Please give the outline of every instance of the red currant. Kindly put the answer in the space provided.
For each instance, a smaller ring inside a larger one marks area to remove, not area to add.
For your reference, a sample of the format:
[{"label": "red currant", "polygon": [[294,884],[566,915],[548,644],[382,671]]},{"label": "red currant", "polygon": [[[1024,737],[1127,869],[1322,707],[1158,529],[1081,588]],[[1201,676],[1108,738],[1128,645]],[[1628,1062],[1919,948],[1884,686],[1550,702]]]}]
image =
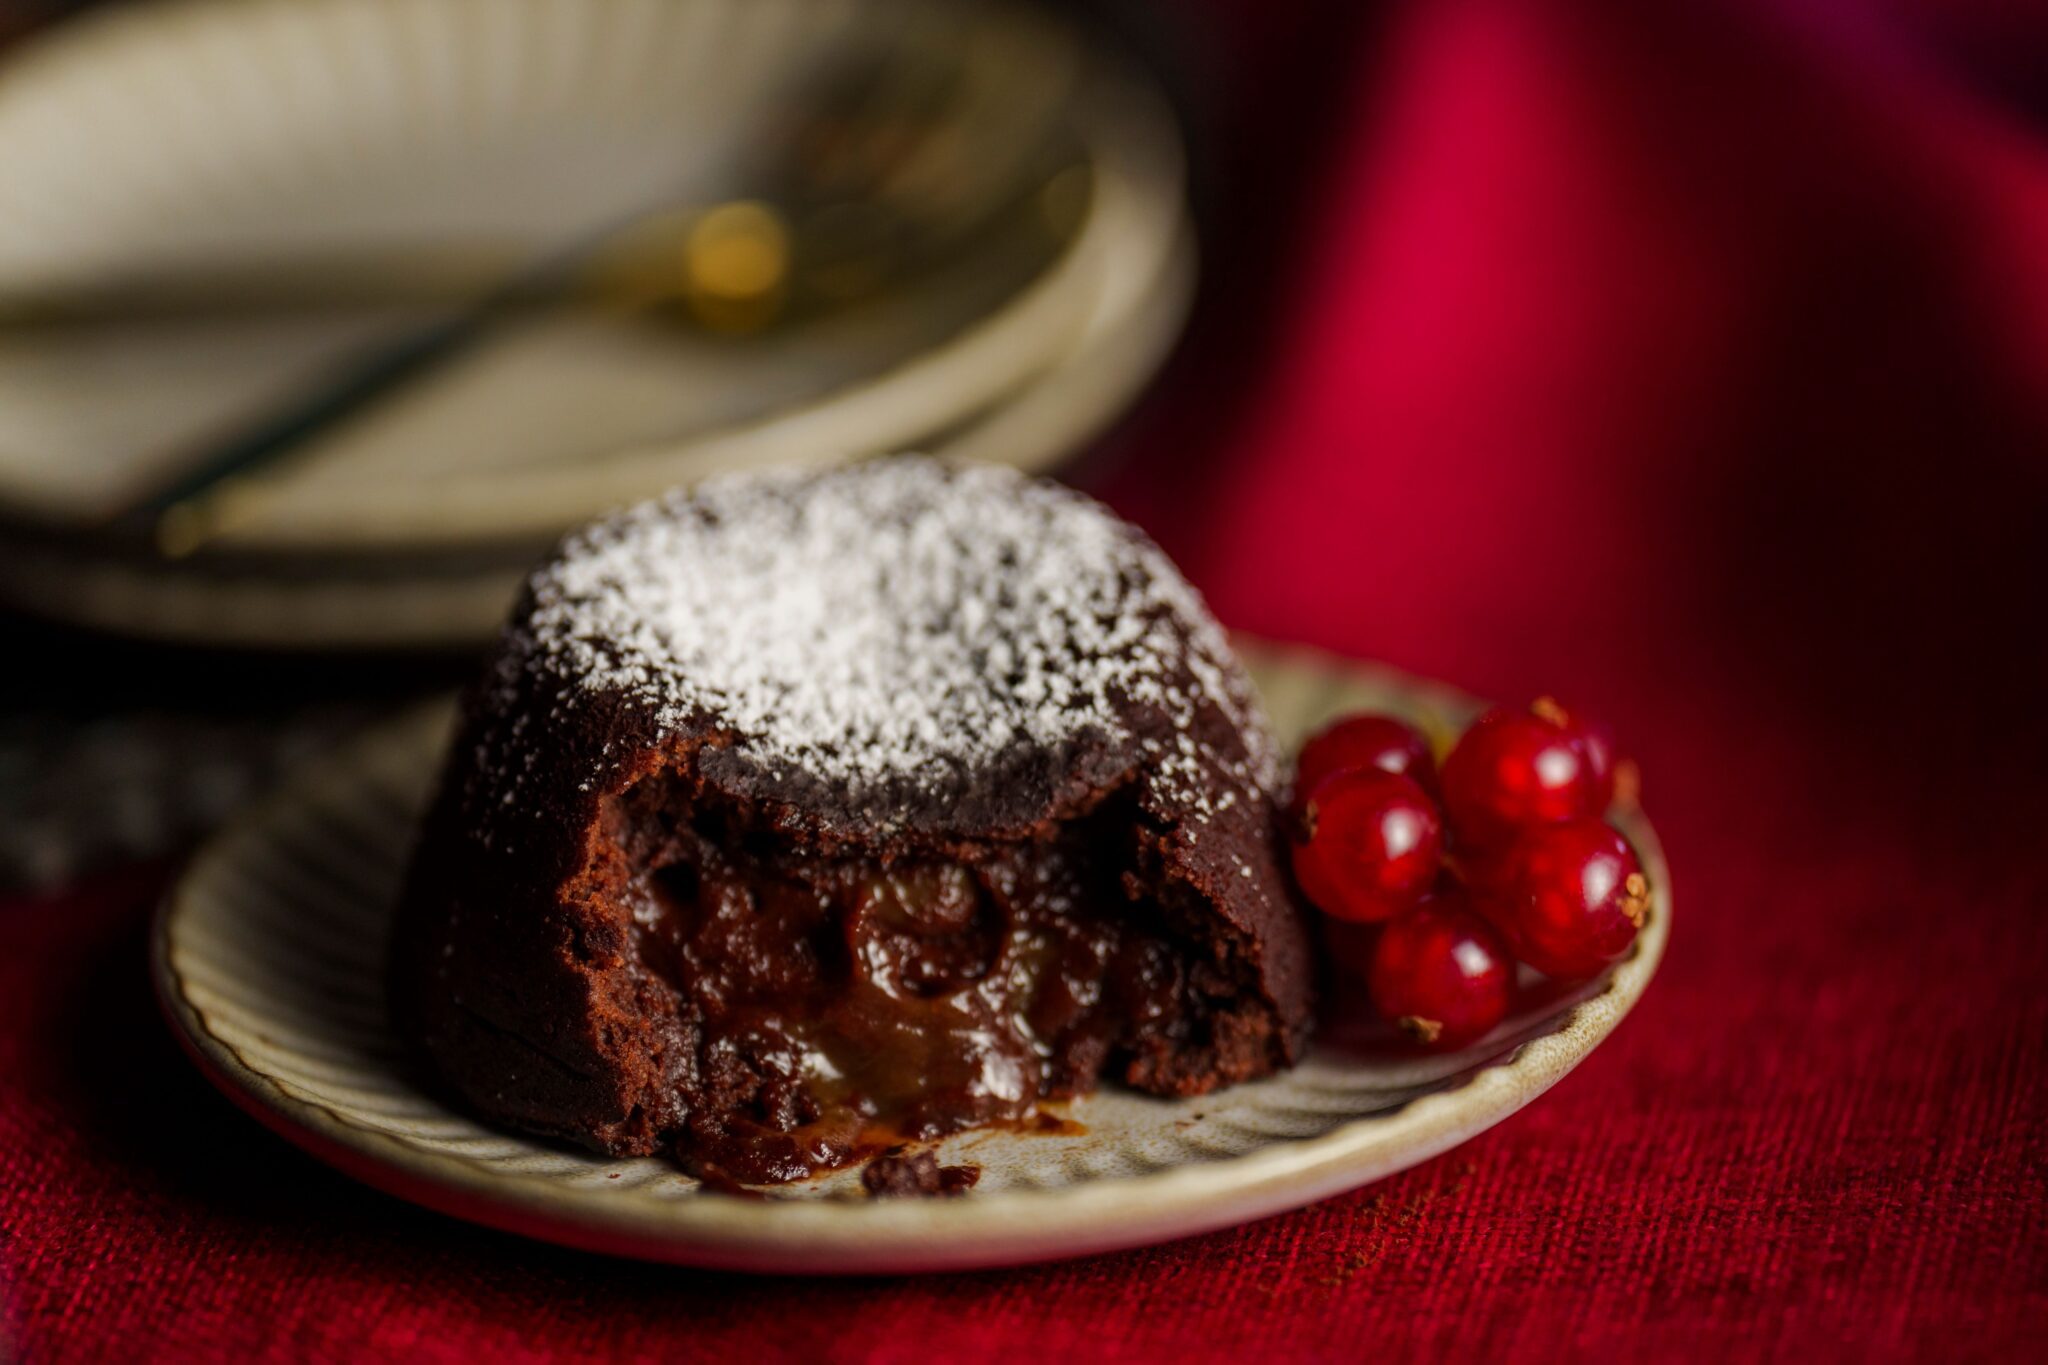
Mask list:
[{"label": "red currant", "polygon": [[1502,931],[1518,958],[1554,979],[1575,980],[1592,976],[1627,951],[1649,912],[1649,886],[1635,853],[1621,834],[1598,819],[1580,819],[1528,829],[1479,882],[1479,905]]},{"label": "red currant", "polygon": [[1296,806],[1300,807],[1324,779],[1338,772],[1352,769],[1375,768],[1412,778],[1428,792],[1436,789],[1436,767],[1426,738],[1410,724],[1388,715],[1356,714],[1338,719],[1318,732],[1303,745],[1297,761]]},{"label": "red currant", "polygon": [[1303,805],[1292,831],[1292,864],[1301,889],[1325,914],[1363,922],[1388,920],[1414,904],[1430,887],[1441,864],[1442,836],[1440,813],[1425,791],[1410,778],[1373,769],[1340,772],[1321,782]]},{"label": "red currant", "polygon": [[1597,814],[1605,811],[1614,799],[1618,777],[1619,759],[1612,729],[1598,719],[1546,697],[1532,703],[1531,710],[1540,716],[1548,712],[1576,739],[1586,757],[1592,782]]},{"label": "red currant", "polygon": [[1507,1013],[1513,979],[1513,962],[1495,930],[1456,896],[1435,896],[1389,924],[1381,933],[1367,980],[1376,1011],[1420,1044],[1443,1051],[1476,1041],[1496,1026]]},{"label": "red currant", "polygon": [[1456,838],[1477,848],[1501,848],[1527,826],[1598,815],[1605,809],[1601,787],[1579,733],[1564,723],[1564,713],[1551,702],[1527,709],[1494,708],[1469,727],[1445,761],[1441,777],[1445,810]]}]

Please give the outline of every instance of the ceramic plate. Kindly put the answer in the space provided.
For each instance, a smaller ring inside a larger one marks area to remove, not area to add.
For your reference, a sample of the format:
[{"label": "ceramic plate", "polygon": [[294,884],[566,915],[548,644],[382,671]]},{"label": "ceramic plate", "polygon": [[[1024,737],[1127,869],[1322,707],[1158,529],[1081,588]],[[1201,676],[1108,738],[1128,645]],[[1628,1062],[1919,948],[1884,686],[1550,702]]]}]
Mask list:
[{"label": "ceramic plate", "polygon": [[[1647,987],[1668,938],[1672,913],[1668,877],[1652,829],[1637,811],[1621,817],[1654,882],[1653,912],[1631,955],[1602,978],[1563,996],[1536,994],[1490,1038],[1459,1054],[1419,1058],[1371,1030],[1342,1043],[1323,1042],[1292,1072],[1204,1097],[1168,1102],[1113,1090],[1073,1103],[1074,1134],[968,1133],[940,1144],[941,1158],[982,1166],[979,1186],[955,1200],[867,1200],[851,1171],[755,1199],[706,1191],[663,1160],[611,1161],[484,1126],[423,1087],[386,1024],[381,973],[391,906],[414,824],[438,765],[451,712],[445,704],[414,714],[320,763],[205,848],[161,909],[154,944],[155,979],[170,1021],[202,1071],[239,1105],[291,1141],[366,1183],[449,1214],[574,1247],[682,1264],[783,1273],[868,1273],[947,1270],[1042,1261],[1158,1242],[1256,1219],[1368,1183],[1441,1153],[1512,1114],[1561,1079],[1616,1027]],[[1244,650],[1281,736],[1291,743],[1332,714],[1361,706],[1398,711],[1440,735],[1457,727],[1473,709],[1463,695],[1380,668],[1250,644]]]},{"label": "ceramic plate", "polygon": [[[559,532],[616,505],[738,465],[833,462],[913,447],[1042,468],[1064,458],[1126,404],[1156,367],[1183,315],[1192,283],[1178,132],[1147,79],[1032,7],[924,0],[174,0],[88,16],[7,53],[0,96],[0,319],[23,297],[145,294],[167,278],[331,278],[365,262],[527,264],[659,205],[684,210],[763,198],[785,210],[795,232],[839,212],[914,201],[931,221],[980,225],[861,301],[734,338],[647,314],[578,310],[524,314],[368,408],[297,439],[284,457],[198,501],[203,536],[166,539],[165,492],[233,434],[447,312],[415,303],[0,329],[0,592],[26,608],[111,629],[187,640],[296,647],[433,646],[479,642],[501,617],[519,574]],[[866,181],[791,168],[861,164],[862,140],[806,160],[792,128],[823,134],[866,126],[821,94],[858,75],[854,115],[909,100],[912,150]],[[923,81],[950,92],[929,108],[898,89]]]},{"label": "ceramic plate", "polygon": [[[81,554],[75,546],[36,541],[0,542],[0,584],[19,606],[114,631],[173,641],[249,647],[332,650],[478,647],[496,632],[539,550],[430,567],[402,558],[389,563],[322,562],[263,573],[191,563],[174,572],[124,556]],[[1030,470],[1044,469],[1106,427],[1152,374],[1177,335],[1194,287],[1193,245],[1183,237],[1168,260],[1154,292],[1130,311],[1095,320],[1078,348],[1048,372],[975,421],[909,446],[948,459],[1004,463]],[[705,471],[682,461],[673,472],[684,482]]]}]

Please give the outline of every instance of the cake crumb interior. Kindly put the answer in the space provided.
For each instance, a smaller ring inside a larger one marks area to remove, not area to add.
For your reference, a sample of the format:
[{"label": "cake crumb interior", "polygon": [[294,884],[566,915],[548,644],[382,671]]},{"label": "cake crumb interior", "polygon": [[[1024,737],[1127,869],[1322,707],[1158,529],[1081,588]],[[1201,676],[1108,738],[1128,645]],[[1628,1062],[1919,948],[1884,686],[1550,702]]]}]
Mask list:
[{"label": "cake crumb interior", "polygon": [[1219,1017],[1243,1006],[1243,985],[1219,967],[1220,953],[1182,932],[1173,909],[1139,894],[1140,821],[1132,802],[1118,792],[1047,837],[893,859],[800,852],[756,807],[708,796],[684,772],[662,771],[609,800],[605,825],[622,856],[616,894],[632,916],[634,958],[672,994],[687,1045],[675,1154],[687,1168],[711,1180],[755,1184],[788,1182],[967,1128],[1032,1120],[1041,1102],[1086,1093],[1105,1075],[1171,1090],[1172,1059],[1194,1051],[1211,1060],[1233,1030]]}]

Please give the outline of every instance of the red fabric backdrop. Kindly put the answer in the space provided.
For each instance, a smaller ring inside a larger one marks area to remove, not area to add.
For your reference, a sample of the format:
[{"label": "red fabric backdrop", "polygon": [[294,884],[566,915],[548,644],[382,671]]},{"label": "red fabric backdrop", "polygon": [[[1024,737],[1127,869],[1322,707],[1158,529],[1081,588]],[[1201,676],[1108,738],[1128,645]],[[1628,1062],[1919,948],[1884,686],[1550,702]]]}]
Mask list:
[{"label": "red fabric backdrop", "polygon": [[1796,21],[1738,8],[1453,0],[1310,27],[1247,5],[1223,9],[1229,204],[1211,237],[1212,284],[1190,346],[1158,395],[1083,477],[1158,534],[1233,625],[1389,659],[1500,696],[1554,690],[1606,711],[1639,755],[1677,877],[1677,934],[1659,982],[1616,1037],[1549,1098],[1452,1154],[1369,1190],[1224,1234],[1081,1263],[953,1278],[790,1283],[614,1263],[463,1226],[351,1186],[232,1112],[176,1055],[146,996],[143,928],[159,870],[0,910],[0,1205],[5,1333],[25,1356],[525,1358],[745,1353],[752,1359],[1557,1357],[1565,1354],[2006,1359],[2048,1349],[2048,1055],[2042,604],[2048,568],[2048,144],[2007,96],[2048,27],[2018,7],[1912,8],[1883,23],[1827,8]]}]

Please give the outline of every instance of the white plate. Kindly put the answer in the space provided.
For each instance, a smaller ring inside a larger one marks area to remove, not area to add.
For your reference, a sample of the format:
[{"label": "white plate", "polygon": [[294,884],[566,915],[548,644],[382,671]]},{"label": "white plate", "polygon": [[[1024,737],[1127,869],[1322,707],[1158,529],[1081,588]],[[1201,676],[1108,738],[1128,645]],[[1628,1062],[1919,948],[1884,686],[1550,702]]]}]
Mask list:
[{"label": "white plate", "polygon": [[[191,562],[178,571],[120,556],[83,554],[57,543],[0,541],[0,584],[21,605],[103,629],[164,640],[253,647],[327,650],[477,647],[490,639],[501,623],[536,554],[433,569],[403,558],[388,567],[327,561],[285,572],[258,573]],[[974,422],[915,444],[916,450],[950,459],[1006,463],[1035,472],[1080,446],[1115,419],[1170,349],[1185,315],[1194,284],[1193,245],[1182,238],[1151,295],[1130,313],[1092,321],[1082,345],[1046,374]]]},{"label": "white plate", "polygon": [[[967,1133],[940,1144],[942,1158],[978,1163],[985,1173],[973,1192],[954,1200],[865,1200],[851,1172],[754,1200],[707,1192],[663,1160],[609,1161],[495,1129],[449,1107],[420,1085],[386,1024],[382,972],[390,909],[417,815],[439,763],[449,712],[443,705],[405,720],[321,763],[207,847],[161,909],[154,945],[155,980],[169,1019],[200,1068],[247,1111],[313,1154],[373,1186],[460,1217],[575,1247],[682,1264],[786,1273],[867,1273],[961,1269],[1047,1260],[1158,1242],[1277,1213],[1378,1179],[1442,1152],[1505,1118],[1555,1084],[1613,1030],[1646,989],[1667,941],[1672,914],[1668,875],[1650,825],[1634,810],[1620,817],[1654,884],[1653,912],[1631,955],[1602,979],[1561,998],[1537,993],[1491,1037],[1463,1053],[1419,1058],[1385,1037],[1321,1045],[1294,1071],[1197,1099],[1166,1101],[1111,1090],[1075,1102],[1076,1136]],[[1330,714],[1359,707],[1395,710],[1442,734],[1470,715],[1468,698],[1386,669],[1250,645],[1244,650],[1278,729],[1290,744]]]},{"label": "white plate", "polygon": [[248,319],[67,331],[0,330],[0,501],[14,530],[0,544],[0,593],[26,608],[111,629],[190,640],[302,647],[473,644],[502,613],[515,574],[558,533],[611,507],[736,465],[813,463],[980,440],[974,455],[1041,469],[1063,458],[1127,402],[1161,359],[1191,289],[1178,135],[1147,81],[1030,8],[911,0],[176,0],[88,17],[6,55],[0,99],[0,297],[230,262],[343,258],[388,243],[479,242],[519,260],[655,203],[706,204],[765,190],[764,150],[821,71],[914,47],[976,73],[946,129],[974,154],[947,160],[949,195],[1049,125],[1080,155],[1095,188],[1065,249],[1015,280],[981,254],[932,270],[859,307],[735,342],[641,320],[549,315],[501,329],[453,361],[294,449],[189,558],[163,559],[93,530],[185,458],[395,326],[388,317]]}]

